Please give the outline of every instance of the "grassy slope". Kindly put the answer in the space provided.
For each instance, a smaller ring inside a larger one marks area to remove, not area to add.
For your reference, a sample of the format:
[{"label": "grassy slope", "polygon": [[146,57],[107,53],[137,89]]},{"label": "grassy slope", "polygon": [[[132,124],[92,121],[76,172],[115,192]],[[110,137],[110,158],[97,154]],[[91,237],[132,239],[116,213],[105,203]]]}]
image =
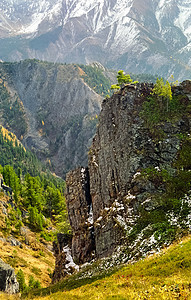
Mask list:
[{"label": "grassy slope", "polygon": [[[56,299],[54,300],[69,299],[108,299],[106,300],[115,299],[158,299],[191,299],[191,280],[190,276],[191,272],[191,236],[188,237],[164,250],[160,253],[149,257],[134,264],[130,264],[122,268],[110,276],[106,276],[87,285],[88,280],[84,280],[82,287],[74,288],[79,283],[73,283],[73,288],[71,282],[72,281],[66,281],[48,288],[49,289],[36,291],[35,293],[28,295],[28,299],[32,299],[32,298],[45,300]],[[43,294],[47,296],[39,296]]]},{"label": "grassy slope", "polygon": [[[16,273],[17,273],[19,269],[22,269],[25,275],[26,283],[28,283],[29,276],[31,275],[36,279],[34,280],[39,280],[44,287],[49,285],[51,281],[49,274],[53,272],[55,263],[55,259],[53,255],[47,248],[48,244],[51,249],[52,242],[48,243],[47,241],[47,246],[40,242],[40,234],[32,232],[32,231],[24,225],[25,232],[21,235],[16,233],[14,228],[12,225],[12,230],[16,239],[22,243],[22,249],[18,246],[13,246],[7,241],[5,241],[11,234],[7,232],[6,227],[5,216],[2,211],[2,204],[3,202],[8,204],[8,197],[3,195],[2,191],[0,194],[0,238],[3,240],[0,240],[0,258],[5,262],[9,264],[14,268]],[[26,239],[28,241],[28,245],[24,244]],[[7,210],[9,214],[9,207]]]}]

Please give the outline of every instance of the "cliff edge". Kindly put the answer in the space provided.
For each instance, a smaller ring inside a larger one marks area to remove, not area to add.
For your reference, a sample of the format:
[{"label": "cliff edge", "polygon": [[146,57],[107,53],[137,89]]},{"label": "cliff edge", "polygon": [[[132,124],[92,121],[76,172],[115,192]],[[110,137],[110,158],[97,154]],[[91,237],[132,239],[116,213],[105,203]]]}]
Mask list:
[{"label": "cliff edge", "polygon": [[[115,252],[123,255],[123,261],[133,259],[159,250],[164,244],[168,245],[177,237],[187,233],[190,229],[190,216],[191,200],[190,196],[191,170],[191,140],[190,136],[191,130],[191,81],[185,81],[178,86],[172,87],[172,100],[168,103],[167,99],[153,94],[153,85],[144,83],[135,85],[127,85],[110,98],[103,101],[102,108],[96,134],[89,152],[89,161],[86,173],[89,179],[84,186],[84,177],[83,168],[70,172],[67,177],[67,192],[66,197],[70,222],[73,232],[72,252],[74,259],[81,263],[91,260],[91,253],[97,258],[109,256]],[[87,247],[79,246],[82,241],[86,245],[94,245],[87,256]]]}]

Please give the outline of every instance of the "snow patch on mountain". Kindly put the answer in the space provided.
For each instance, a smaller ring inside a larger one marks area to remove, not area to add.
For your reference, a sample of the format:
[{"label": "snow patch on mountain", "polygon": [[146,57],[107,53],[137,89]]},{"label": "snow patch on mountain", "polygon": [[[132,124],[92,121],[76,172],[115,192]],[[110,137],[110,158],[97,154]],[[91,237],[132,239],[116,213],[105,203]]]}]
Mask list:
[{"label": "snow patch on mountain", "polygon": [[174,24],[180,28],[186,37],[187,37],[188,41],[191,41],[191,8],[191,1],[189,0],[185,1],[179,1],[178,7],[179,9],[179,14],[177,18],[174,23]]},{"label": "snow patch on mountain", "polygon": [[[61,17],[62,4],[63,0],[40,0],[42,1],[36,0],[37,1],[31,0],[3,0],[0,4],[0,11],[2,11],[0,27],[4,28],[8,27],[12,31],[12,35],[18,35],[35,33],[38,29],[39,25],[45,20],[49,22],[53,22],[56,17]],[[49,31],[50,26],[48,26]]]},{"label": "snow patch on mountain", "polygon": [[132,46],[136,44],[136,40],[135,40],[139,33],[139,32],[136,25],[134,21],[127,17],[125,18],[123,18],[122,22],[117,27],[116,33],[114,38],[114,42],[112,46],[111,45],[111,49],[115,50],[117,46],[120,55],[121,54],[124,53],[124,52],[128,44],[128,48],[134,47]]},{"label": "snow patch on mountain", "polygon": [[185,53],[191,51],[191,42],[188,44],[183,48],[179,51],[180,54],[184,52]]},{"label": "snow patch on mountain", "polygon": [[[26,44],[26,49],[16,49],[7,55],[6,51],[0,54],[3,60],[12,59],[17,60],[26,57],[53,61],[57,60],[61,62],[87,62],[98,61],[104,65],[110,66],[113,68],[121,68],[121,64],[127,64],[123,67],[130,72],[148,72],[157,73],[161,76],[167,76],[170,71],[180,73],[180,68],[184,68],[188,69],[191,37],[191,0],[100,0],[2,0],[0,3],[0,38],[5,38],[16,36],[23,39],[28,38],[30,42],[37,37],[34,43]],[[182,81],[183,75],[180,76]],[[170,59],[171,55],[174,59]]]},{"label": "snow patch on mountain", "polygon": [[108,26],[110,26],[120,19],[121,20],[125,15],[126,17],[134,0],[124,1],[126,0],[116,0],[112,1],[108,0],[93,0],[89,2],[85,0],[78,1],[80,0],[66,0],[65,4],[65,8],[64,25],[70,19],[74,18],[78,18],[82,16],[86,16],[87,22],[91,23],[93,29],[95,34],[101,30],[102,30]]},{"label": "snow patch on mountain", "polygon": [[19,32],[17,33],[22,34],[26,34],[33,33],[37,31],[39,26],[42,22],[45,19],[50,22],[54,20],[54,16],[55,17],[60,14],[62,7],[62,0],[60,0],[52,7],[50,7],[50,4],[45,0],[41,2],[40,3],[39,8],[31,17],[31,21],[29,25],[27,26],[22,26]]}]

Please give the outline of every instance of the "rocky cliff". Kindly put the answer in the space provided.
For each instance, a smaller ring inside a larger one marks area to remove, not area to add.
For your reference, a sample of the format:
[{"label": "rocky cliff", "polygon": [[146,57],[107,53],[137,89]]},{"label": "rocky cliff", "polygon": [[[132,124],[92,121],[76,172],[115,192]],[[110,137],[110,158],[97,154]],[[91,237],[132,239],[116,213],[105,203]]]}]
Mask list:
[{"label": "rocky cliff", "polygon": [[69,214],[69,219],[72,226],[73,231],[72,248],[72,254],[76,262],[81,263],[92,259],[93,255],[93,250],[95,250],[95,245],[93,224],[93,220],[92,201],[90,193],[90,189],[89,176],[88,168],[78,168],[78,169],[67,174],[67,180],[66,178],[68,184],[67,189],[67,197],[71,200],[67,202],[67,206]]},{"label": "rocky cliff", "polygon": [[[89,161],[88,165],[89,177],[89,187],[84,188],[83,171],[79,169],[69,174],[67,178],[67,200],[69,216],[74,235],[72,247],[74,256],[82,257],[81,262],[85,261],[91,257],[89,253],[87,258],[85,248],[79,246],[85,235],[91,228],[95,242],[95,252],[96,258],[108,256],[116,251],[123,254],[126,260],[160,249],[164,244],[168,244],[178,236],[190,230],[190,224],[191,200],[190,196],[191,170],[191,141],[190,137],[191,129],[191,81],[186,81],[178,86],[172,88],[173,97],[169,104],[167,99],[152,94],[153,85],[145,84],[127,85],[109,99],[104,100],[96,134],[89,152]],[[86,234],[86,239],[87,246],[92,240],[90,234]],[[84,224],[83,235],[78,235],[83,226],[78,224]],[[90,189],[90,195],[86,195],[85,191]],[[94,219],[89,223],[90,217]],[[74,249],[78,249],[77,254]]]}]

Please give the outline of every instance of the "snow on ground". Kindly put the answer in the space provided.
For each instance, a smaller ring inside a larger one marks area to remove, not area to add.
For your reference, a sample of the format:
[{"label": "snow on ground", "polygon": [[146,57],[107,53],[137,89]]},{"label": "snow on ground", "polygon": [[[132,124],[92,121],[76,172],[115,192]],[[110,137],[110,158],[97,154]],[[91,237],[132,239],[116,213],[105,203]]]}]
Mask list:
[{"label": "snow on ground", "polygon": [[72,257],[70,248],[67,246],[66,245],[63,249],[63,251],[66,255],[66,260],[67,264],[65,266],[66,270],[70,271],[70,269],[71,267],[75,269],[77,271],[79,271],[79,266],[75,264]]},{"label": "snow on ground", "polygon": [[178,3],[179,14],[174,24],[181,29],[184,33],[188,40],[189,41],[191,41],[191,12],[190,8],[191,2],[190,0],[186,1],[182,1]]},{"label": "snow on ground", "polygon": [[88,220],[88,221],[92,226],[93,224],[93,210],[92,205],[91,203],[90,210]]}]

